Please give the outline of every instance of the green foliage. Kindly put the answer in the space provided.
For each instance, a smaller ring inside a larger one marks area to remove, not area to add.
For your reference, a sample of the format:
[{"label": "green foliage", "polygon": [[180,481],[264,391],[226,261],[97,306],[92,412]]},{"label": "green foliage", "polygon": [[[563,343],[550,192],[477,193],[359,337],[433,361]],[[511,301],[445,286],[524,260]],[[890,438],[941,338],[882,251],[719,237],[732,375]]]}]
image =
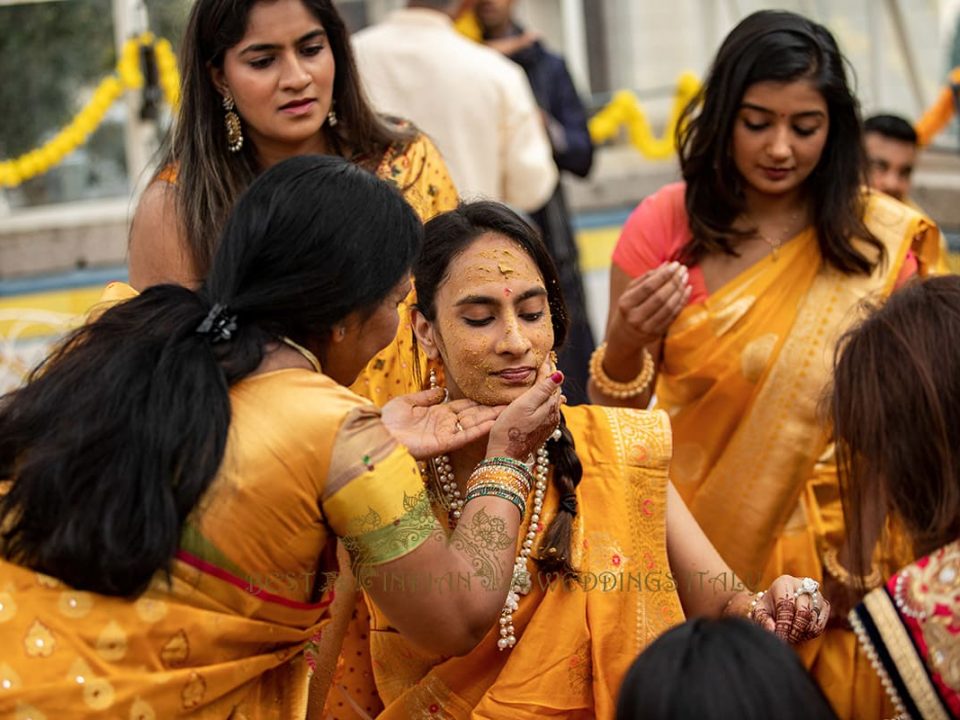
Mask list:
[{"label": "green foliage", "polygon": [[[58,1],[0,7],[0,109],[0,159],[10,158],[31,150],[71,119],[80,108],[83,99],[82,90],[92,88],[116,66],[116,57],[111,0],[62,0]],[[189,0],[148,0],[147,5],[151,28],[157,35],[168,38],[177,48],[190,6]]]},{"label": "green foliage", "polygon": [[175,51],[179,51],[181,37],[184,31],[192,4],[192,0],[145,0],[151,29],[156,35],[168,39],[173,45]]},{"label": "green foliage", "polygon": [[4,110],[0,115],[0,158],[8,158],[33,149],[46,134],[66,123],[79,110],[77,92],[81,88],[95,83],[115,65],[116,59],[112,33],[110,0],[78,0],[70,2],[53,2],[0,7],[0,79],[0,105]]}]

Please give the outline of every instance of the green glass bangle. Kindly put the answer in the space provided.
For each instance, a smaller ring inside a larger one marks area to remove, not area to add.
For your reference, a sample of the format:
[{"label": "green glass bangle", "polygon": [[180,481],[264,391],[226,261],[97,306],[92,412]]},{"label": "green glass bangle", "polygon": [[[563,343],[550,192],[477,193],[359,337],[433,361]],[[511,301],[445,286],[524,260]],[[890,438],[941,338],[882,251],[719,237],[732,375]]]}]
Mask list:
[{"label": "green glass bangle", "polygon": [[472,500],[480,497],[491,496],[510,501],[517,509],[522,520],[526,512],[525,501],[515,493],[499,486],[487,485],[482,485],[474,488],[468,493],[464,499],[464,506]]}]

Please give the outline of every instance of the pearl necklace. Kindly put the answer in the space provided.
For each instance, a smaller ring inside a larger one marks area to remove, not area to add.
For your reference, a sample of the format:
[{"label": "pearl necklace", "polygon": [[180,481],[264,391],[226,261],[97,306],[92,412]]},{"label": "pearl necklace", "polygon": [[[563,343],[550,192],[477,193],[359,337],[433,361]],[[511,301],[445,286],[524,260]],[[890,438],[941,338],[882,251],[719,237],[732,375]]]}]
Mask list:
[{"label": "pearl necklace", "polygon": [[[537,450],[533,471],[534,477],[533,506],[527,532],[515,561],[507,597],[499,618],[500,636],[496,645],[500,651],[513,647],[517,643],[513,621],[513,613],[518,609],[520,596],[528,594],[532,588],[532,579],[528,566],[528,562],[537,535],[540,531],[540,521],[544,498],[546,494],[549,469],[549,453],[544,444]],[[455,527],[461,516],[464,502],[458,487],[451,463],[448,455],[441,455],[432,460],[441,494],[440,498],[443,507],[448,510],[451,529]]]},{"label": "pearl necklace", "polygon": [[513,647],[516,643],[515,628],[513,624],[513,613],[518,609],[520,596],[529,593],[532,588],[532,581],[528,566],[528,561],[539,527],[544,498],[546,493],[549,464],[548,452],[544,446],[538,448],[534,471],[535,482],[534,487],[534,502],[527,533],[514,565],[510,588],[499,620],[500,628],[500,637],[497,642],[497,646],[500,651]]}]

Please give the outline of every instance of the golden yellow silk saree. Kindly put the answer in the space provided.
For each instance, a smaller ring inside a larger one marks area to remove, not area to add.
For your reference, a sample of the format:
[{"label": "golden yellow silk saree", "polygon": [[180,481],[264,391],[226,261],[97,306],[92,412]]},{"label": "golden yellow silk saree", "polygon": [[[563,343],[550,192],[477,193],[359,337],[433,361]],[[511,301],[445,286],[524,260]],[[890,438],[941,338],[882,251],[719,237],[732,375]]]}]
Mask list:
[{"label": "golden yellow silk saree", "polygon": [[[778,253],[755,264],[701,302],[687,307],[671,327],[666,338],[657,389],[658,406],[671,416],[675,444],[671,478],[706,534],[733,570],[751,587],[762,588],[781,573],[822,579],[820,553],[827,547],[836,547],[843,535],[843,520],[829,440],[818,406],[830,380],[834,350],[840,337],[860,316],[858,308],[862,301],[881,301],[891,293],[910,250],[916,254],[921,272],[936,263],[937,237],[934,227],[915,211],[876,192],[867,201],[865,223],[886,249],[886,259],[871,276],[844,275],[823,264],[812,228],[789,241]],[[879,717],[884,695],[866,664],[858,657],[852,633],[836,629],[802,651],[841,717]]]},{"label": "golden yellow silk saree", "polygon": [[[573,564],[580,572],[580,581],[571,585],[535,572],[531,593],[522,597],[514,619],[519,644],[507,651],[497,650],[498,626],[471,652],[460,658],[428,657],[391,629],[375,607],[371,635],[374,675],[386,708],[379,717],[386,719],[481,718],[613,718],[620,683],[633,659],[653,638],[684,619],[667,559],[665,522],[667,470],[671,447],[669,423],[664,413],[584,406],[563,410],[584,470],[577,491],[579,511],[574,524]],[[557,512],[558,493],[551,483],[545,502],[542,522],[549,523]],[[521,527],[520,540],[525,536],[528,520]]]}]

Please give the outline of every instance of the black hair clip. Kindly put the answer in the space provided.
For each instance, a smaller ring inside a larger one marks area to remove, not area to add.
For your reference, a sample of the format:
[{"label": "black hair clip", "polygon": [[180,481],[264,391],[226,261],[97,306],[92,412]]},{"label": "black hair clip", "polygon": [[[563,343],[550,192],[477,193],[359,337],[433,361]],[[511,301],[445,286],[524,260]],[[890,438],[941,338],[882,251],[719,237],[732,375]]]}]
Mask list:
[{"label": "black hair clip", "polygon": [[578,507],[576,496],[574,493],[566,493],[561,496],[559,503],[559,509],[568,513],[573,516],[577,515]]},{"label": "black hair clip", "polygon": [[212,343],[230,340],[237,329],[236,315],[228,315],[228,309],[226,305],[216,302],[205,318],[196,329],[197,333],[206,337]]}]

